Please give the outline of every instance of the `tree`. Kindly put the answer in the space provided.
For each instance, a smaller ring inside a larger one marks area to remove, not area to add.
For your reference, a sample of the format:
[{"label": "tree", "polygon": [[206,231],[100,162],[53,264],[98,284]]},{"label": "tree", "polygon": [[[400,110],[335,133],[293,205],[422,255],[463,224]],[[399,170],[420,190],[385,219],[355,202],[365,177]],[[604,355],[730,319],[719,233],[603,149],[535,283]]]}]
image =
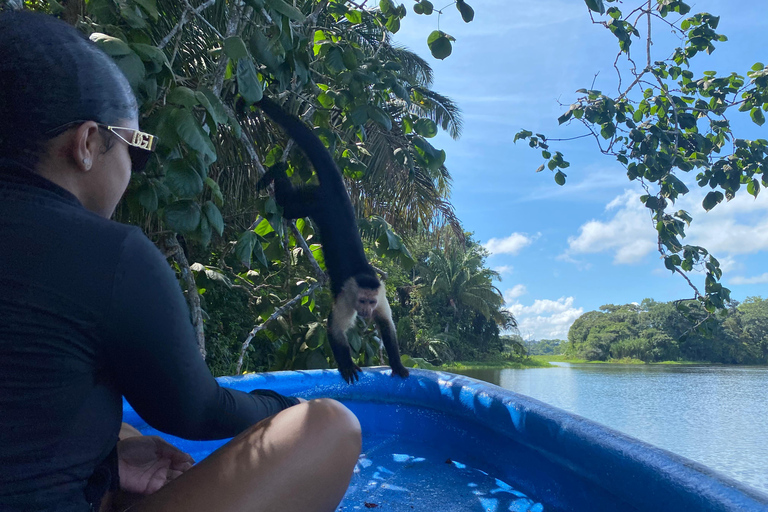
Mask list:
[{"label": "tree", "polygon": [[[626,170],[629,180],[640,183],[647,192],[640,199],[648,209],[658,236],[658,249],[663,257],[666,268],[688,280],[695,297],[709,314],[727,307],[731,293],[719,283],[722,273],[718,260],[703,247],[684,244],[685,230],[694,220],[688,212],[674,209],[675,200],[689,192],[683,173],[696,172],[696,185],[712,189],[703,200],[704,210],[710,210],[725,199],[730,201],[740,189],[755,197],[768,183],[768,142],[764,139],[749,140],[738,137],[731,128],[733,115],[749,116],[755,124],[763,126],[768,108],[768,67],[758,62],[750,70],[719,75],[711,70],[697,76],[690,70],[691,60],[705,53],[710,55],[726,37],[716,33],[720,18],[706,12],[689,16],[691,5],[681,0],[637,0],[626,6],[605,8],[615,0],[585,0],[594,23],[607,29],[618,39],[619,53],[615,64],[619,93],[612,95],[585,87],[559,120],[560,124],[579,122],[587,129],[584,136],[594,138],[599,151],[614,158]],[[560,151],[552,151],[550,145],[557,140],[523,129],[514,138],[527,140],[531,147],[540,149],[546,162],[539,169],[553,170],[556,183],[564,186],[569,165]],[[682,46],[673,50],[662,61],[655,58],[662,49],[653,47],[652,35],[659,27],[673,31],[681,40]],[[705,272],[705,286],[702,294],[687,275],[694,270]],[[640,63],[630,53],[643,42],[644,59]]]},{"label": "tree", "polygon": [[660,303],[646,298],[639,307],[633,304],[621,306],[611,305],[601,306],[600,311],[587,312],[576,320],[569,331],[568,355],[591,360],[601,360],[631,358],[651,362],[684,360],[689,361],[735,364],[764,364],[768,362],[768,353],[766,340],[768,309],[767,302],[758,297],[751,297],[742,304],[730,303],[724,318],[712,317],[697,300],[683,303],[685,311],[681,311],[681,304],[676,302]]},{"label": "tree", "polygon": [[[212,288],[245,302],[247,310],[275,323],[267,333],[262,323],[247,334],[238,369],[253,338],[280,346],[271,364],[282,367],[325,364],[322,315],[328,304],[321,290],[325,280],[320,249],[311,222],[284,223],[274,199],[256,195],[256,184],[265,166],[280,160],[288,162],[295,180],[308,181],[313,174],[300,153],[252,106],[265,92],[312,125],[334,155],[353,192],[359,214],[368,217],[379,208],[390,211],[389,220],[404,230],[428,218],[444,219],[459,227],[448,200],[450,177],[443,164],[446,155],[426,141],[441,127],[457,137],[461,122],[456,105],[430,89],[432,72],[422,59],[389,43],[407,9],[384,0],[376,10],[343,0],[297,1],[272,0],[176,2],[163,0],[72,0],[63,2],[29,1],[23,6],[57,15],[76,25],[113,58],[126,75],[139,101],[142,127],[159,135],[160,147],[144,175],[134,177],[117,218],[141,226],[173,260],[188,298],[202,354],[206,353],[203,331],[205,312],[200,306],[214,307],[220,302]],[[374,246],[379,254],[407,259],[409,254],[389,223],[383,222]],[[427,42],[434,52],[443,52],[453,39],[446,34]],[[462,0],[454,4],[465,21],[471,21],[471,8]],[[226,350],[217,349],[215,366],[227,364]],[[430,15],[429,2],[418,2],[417,14]],[[207,314],[210,329],[222,316]],[[20,8],[18,1],[6,7]]]}]

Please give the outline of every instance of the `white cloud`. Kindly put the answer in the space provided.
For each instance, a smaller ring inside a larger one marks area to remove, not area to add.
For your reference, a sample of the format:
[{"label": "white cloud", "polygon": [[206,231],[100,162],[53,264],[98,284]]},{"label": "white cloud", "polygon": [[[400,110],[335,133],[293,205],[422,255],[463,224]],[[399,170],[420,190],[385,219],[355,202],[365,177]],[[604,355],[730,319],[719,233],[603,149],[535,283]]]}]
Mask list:
[{"label": "white cloud", "polygon": [[[701,203],[708,190],[700,189],[694,184],[690,193],[681,199],[669,211],[675,211],[681,209],[689,212],[695,221],[687,229],[685,243],[704,247],[719,259],[723,268],[734,270],[742,265],[734,256],[768,251],[768,194],[762,194],[756,199],[745,193],[726,203],[722,203],[709,212],[705,212]],[[578,236],[568,238],[569,249],[558,258],[567,261],[574,261],[573,254],[614,253],[614,264],[630,264],[640,262],[657,247],[656,234],[649,216],[649,212],[639,200],[640,192],[627,189],[623,194],[615,198],[606,205],[606,212],[616,212],[607,220],[591,220],[580,227]]]},{"label": "white cloud", "polygon": [[705,190],[687,196],[680,206],[690,212],[694,220],[687,233],[687,243],[703,246],[716,256],[751,254],[768,250],[768,194],[762,193],[756,199],[744,192],[731,201],[722,203],[709,212],[705,212],[701,206]]},{"label": "white cloud", "polygon": [[492,269],[501,275],[502,277],[506,275],[509,275],[513,273],[513,267],[509,265],[500,265],[502,266],[495,267]]},{"label": "white cloud", "polygon": [[507,237],[502,239],[492,238],[485,243],[484,246],[492,255],[501,254],[516,254],[525,247],[531,244],[540,235],[530,236],[524,233],[518,233],[516,232]]},{"label": "white cloud", "polygon": [[583,308],[577,308],[573,306],[574,302],[574,297],[563,297],[557,300],[541,299],[536,299],[530,307],[519,303],[515,303],[508,307],[515,317],[518,323],[518,330],[524,339],[566,339],[569,328],[576,319],[583,314]]},{"label": "white cloud", "polygon": [[528,293],[525,285],[519,284],[512,288],[504,291],[503,295],[504,299],[507,304],[511,303],[517,298]]},{"label": "white cloud", "polygon": [[730,284],[739,285],[768,283],[768,272],[758,276],[748,278],[740,276],[736,276],[728,280]]},{"label": "white cloud", "polygon": [[606,206],[606,211],[618,210],[612,219],[605,222],[597,220],[592,220],[581,226],[579,235],[568,239],[569,247],[566,255],[608,252],[614,252],[614,264],[630,264],[639,262],[656,247],[656,234],[650,221],[648,211],[638,199],[640,194],[631,190],[626,190],[622,195],[617,197]]}]

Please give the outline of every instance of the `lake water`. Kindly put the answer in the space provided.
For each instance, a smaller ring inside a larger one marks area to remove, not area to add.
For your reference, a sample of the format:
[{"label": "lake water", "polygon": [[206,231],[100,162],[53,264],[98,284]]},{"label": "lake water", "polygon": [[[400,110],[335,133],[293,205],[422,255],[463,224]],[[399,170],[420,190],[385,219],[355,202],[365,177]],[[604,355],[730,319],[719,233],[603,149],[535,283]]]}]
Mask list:
[{"label": "lake water", "polygon": [[513,370],[466,370],[459,373],[495,384],[582,416],[652,444],[695,460],[764,492],[768,492],[768,367],[631,365],[554,363],[556,368]]}]

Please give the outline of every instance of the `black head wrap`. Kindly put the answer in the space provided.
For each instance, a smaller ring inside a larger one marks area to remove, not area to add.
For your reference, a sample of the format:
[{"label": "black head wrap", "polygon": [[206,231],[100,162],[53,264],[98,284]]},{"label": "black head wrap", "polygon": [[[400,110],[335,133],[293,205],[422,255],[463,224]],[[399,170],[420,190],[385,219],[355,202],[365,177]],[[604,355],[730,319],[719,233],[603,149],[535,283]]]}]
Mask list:
[{"label": "black head wrap", "polygon": [[127,80],[111,58],[99,49],[80,32],[63,22],[47,15],[22,11],[0,13],[0,157],[12,159],[35,168],[45,142],[57,135],[56,129],[73,122],[90,120],[105,124],[115,124],[120,120],[136,119],[137,115],[137,103]]}]

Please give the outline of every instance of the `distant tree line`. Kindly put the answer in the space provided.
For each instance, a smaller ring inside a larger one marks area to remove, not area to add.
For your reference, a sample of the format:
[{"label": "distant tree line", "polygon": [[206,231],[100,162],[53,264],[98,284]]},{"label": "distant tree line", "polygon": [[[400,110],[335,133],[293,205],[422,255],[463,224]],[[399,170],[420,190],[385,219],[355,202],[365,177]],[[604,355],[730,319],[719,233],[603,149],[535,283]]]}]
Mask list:
[{"label": "distant tree line", "polygon": [[590,360],[603,360],[633,358],[648,362],[673,361],[690,361],[733,364],[768,364],[768,301],[758,297],[749,297],[743,302],[731,302],[723,314],[712,317],[696,301],[658,302],[647,298],[639,304],[605,305],[578,318],[570,328],[565,353],[570,356]]},{"label": "distant tree line", "polygon": [[561,355],[566,348],[567,342],[568,341],[559,339],[544,339],[540,340],[529,340],[522,342],[529,356],[530,355]]}]

